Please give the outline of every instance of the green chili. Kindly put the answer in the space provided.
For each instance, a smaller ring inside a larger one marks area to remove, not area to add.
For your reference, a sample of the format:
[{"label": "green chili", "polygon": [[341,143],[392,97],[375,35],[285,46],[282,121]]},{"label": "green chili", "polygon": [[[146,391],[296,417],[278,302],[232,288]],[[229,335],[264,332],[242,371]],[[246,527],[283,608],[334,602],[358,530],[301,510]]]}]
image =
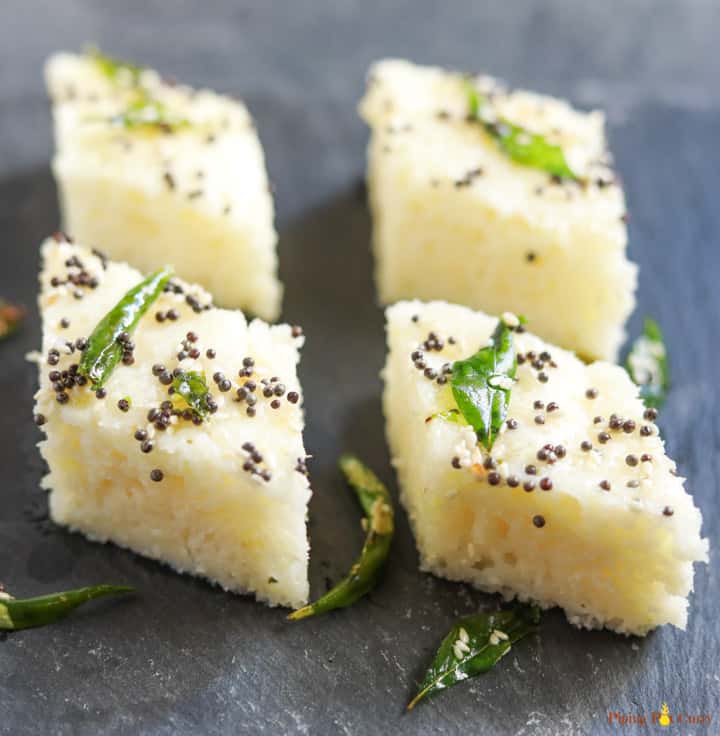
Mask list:
[{"label": "green chili", "polygon": [[355,491],[366,516],[367,530],[367,537],[360,556],[346,577],[323,596],[314,602],[293,612],[287,617],[291,620],[297,620],[339,608],[350,606],[375,587],[389,552],[394,530],[394,514],[391,498],[387,489],[377,476],[358,459],[351,455],[343,455],[338,463],[350,485]]},{"label": "green chili", "polygon": [[93,390],[100,388],[107,380],[123,355],[121,336],[132,333],[141,318],[160,295],[172,274],[172,270],[167,267],[151,275],[127,292],[122,298],[102,319],[91,334],[79,365],[78,372],[91,380]]},{"label": "green chili", "polygon": [[106,585],[94,586],[32,598],[19,600],[13,598],[6,593],[0,593],[0,630],[18,630],[41,626],[52,623],[66,616],[73,610],[86,602],[100,597],[121,595],[134,592],[134,588],[128,586]]},{"label": "green chili", "polygon": [[18,330],[25,316],[25,311],[23,307],[6,302],[0,298],[0,340],[10,336]]}]

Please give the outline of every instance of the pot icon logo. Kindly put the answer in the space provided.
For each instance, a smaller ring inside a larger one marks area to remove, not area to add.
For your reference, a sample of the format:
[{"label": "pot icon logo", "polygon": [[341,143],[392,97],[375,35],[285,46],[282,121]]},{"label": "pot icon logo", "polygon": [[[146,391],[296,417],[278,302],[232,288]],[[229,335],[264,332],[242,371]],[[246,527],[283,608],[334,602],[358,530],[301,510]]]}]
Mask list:
[{"label": "pot icon logo", "polygon": [[665,727],[670,726],[671,720],[669,713],[669,709],[667,703],[663,702],[661,706],[659,719],[658,720],[659,725]]}]

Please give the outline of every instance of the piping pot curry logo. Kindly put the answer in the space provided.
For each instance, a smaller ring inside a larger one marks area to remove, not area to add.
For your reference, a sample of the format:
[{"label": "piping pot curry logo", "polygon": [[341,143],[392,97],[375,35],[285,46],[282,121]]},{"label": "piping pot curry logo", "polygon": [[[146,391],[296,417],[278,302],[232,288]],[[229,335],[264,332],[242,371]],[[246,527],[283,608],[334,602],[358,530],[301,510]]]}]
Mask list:
[{"label": "piping pot curry logo", "polygon": [[608,724],[622,728],[631,726],[668,728],[668,732],[672,732],[672,726],[678,725],[687,726],[709,726],[713,721],[713,716],[708,713],[686,713],[681,711],[671,712],[667,702],[662,702],[659,711],[628,713],[616,711],[609,711],[607,715]]}]

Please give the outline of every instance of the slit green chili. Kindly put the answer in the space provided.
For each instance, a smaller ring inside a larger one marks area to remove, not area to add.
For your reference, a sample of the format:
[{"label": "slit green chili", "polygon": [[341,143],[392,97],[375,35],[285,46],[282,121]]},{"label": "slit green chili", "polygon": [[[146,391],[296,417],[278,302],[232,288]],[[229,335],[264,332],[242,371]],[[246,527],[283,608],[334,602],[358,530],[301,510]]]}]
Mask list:
[{"label": "slit green chili", "polygon": [[21,306],[9,303],[0,298],[0,341],[12,335],[18,330],[25,316],[25,309]]},{"label": "slit green chili", "polygon": [[159,296],[172,275],[172,270],[166,267],[149,276],[126,293],[122,298],[100,321],[90,336],[77,371],[91,380],[93,391],[103,386],[122,357],[123,348],[119,338],[124,333],[131,334],[142,317]]},{"label": "slit green chili", "polygon": [[128,586],[110,585],[98,585],[27,599],[15,599],[6,593],[0,593],[0,630],[19,630],[47,625],[65,617],[73,610],[84,603],[97,598],[109,596],[117,596],[133,592],[134,588]]},{"label": "slit green chili", "polygon": [[375,587],[388,555],[394,532],[394,512],[390,495],[386,487],[373,472],[358,459],[351,455],[343,455],[338,463],[350,486],[355,490],[360,504],[366,516],[367,532],[366,540],[359,558],[352,567],[348,575],[324,595],[314,602],[291,613],[287,619],[297,620],[339,608],[350,606]]}]

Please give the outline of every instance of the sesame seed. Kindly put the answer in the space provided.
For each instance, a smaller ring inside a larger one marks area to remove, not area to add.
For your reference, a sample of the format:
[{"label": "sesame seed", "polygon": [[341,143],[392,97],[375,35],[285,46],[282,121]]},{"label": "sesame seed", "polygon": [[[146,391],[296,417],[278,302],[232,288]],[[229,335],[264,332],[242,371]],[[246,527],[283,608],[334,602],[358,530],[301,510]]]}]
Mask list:
[{"label": "sesame seed", "polygon": [[586,398],[591,399],[595,399],[599,395],[599,391],[595,388],[588,388],[585,393]]},{"label": "sesame seed", "polygon": [[641,455],[641,462],[652,462],[652,457],[649,453],[645,453]]},{"label": "sesame seed", "polygon": [[541,371],[538,375],[537,377],[539,382],[543,383],[547,383],[549,379],[549,376],[543,371]]},{"label": "sesame seed", "polygon": [[658,410],[652,407],[648,407],[650,408],[645,409],[643,416],[645,420],[651,421],[655,421],[658,416]]},{"label": "sesame seed", "polygon": [[665,506],[662,513],[666,516],[671,516],[674,514],[674,510],[669,506]]},{"label": "sesame seed", "polygon": [[603,422],[603,417],[599,415],[598,415],[594,417],[593,422],[594,424],[598,424]]},{"label": "sesame seed", "polygon": [[270,404],[271,408],[276,409],[280,408],[281,404],[280,400],[278,399],[274,399]]},{"label": "sesame seed", "polygon": [[628,454],[625,459],[627,465],[634,467],[638,465],[638,460],[637,456],[632,454]]},{"label": "sesame seed", "polygon": [[644,437],[648,437],[652,435],[653,434],[652,429],[649,425],[643,425],[640,429],[640,435]]},{"label": "sesame seed", "polygon": [[97,399],[102,399],[106,398],[107,394],[107,392],[105,388],[101,387],[95,391],[95,395]]},{"label": "sesame seed", "polygon": [[550,491],[553,486],[551,479],[547,477],[543,477],[540,481],[540,488],[544,491]]},{"label": "sesame seed", "polygon": [[544,402],[540,400],[536,400],[533,405],[535,410],[541,410],[545,408],[545,406]]},{"label": "sesame seed", "polygon": [[211,348],[206,350],[206,357],[209,359],[214,359],[216,356],[216,351]]},{"label": "sesame seed", "polygon": [[518,423],[516,419],[512,418],[511,418],[507,420],[506,425],[508,429],[513,430],[517,429],[518,427]]},{"label": "sesame seed", "polygon": [[144,440],[141,445],[140,448],[142,452],[146,454],[150,452],[151,452],[154,447],[154,443],[150,440]]},{"label": "sesame seed", "polygon": [[487,479],[489,484],[495,486],[500,484],[501,478],[500,474],[496,471],[492,471],[488,474]]},{"label": "sesame seed", "polygon": [[543,425],[545,422],[545,417],[541,415],[536,415],[534,419],[535,423],[539,425]]},{"label": "sesame seed", "polygon": [[142,429],[138,429],[134,434],[134,438],[139,441],[143,441],[147,438],[147,434],[146,430]]},{"label": "sesame seed", "polygon": [[598,440],[603,444],[605,443],[611,439],[611,435],[607,432],[603,431],[598,434]]},{"label": "sesame seed", "polygon": [[629,480],[626,485],[630,488],[638,488],[640,484],[641,483],[637,480],[632,479],[634,480]]},{"label": "sesame seed", "polygon": [[295,338],[299,337],[303,335],[303,331],[302,327],[301,327],[297,325],[291,327],[291,336]]},{"label": "sesame seed", "polygon": [[537,469],[535,465],[529,464],[525,466],[525,473],[529,475],[536,475],[537,473]]},{"label": "sesame seed", "polygon": [[535,486],[535,482],[531,480],[527,480],[523,485],[524,490],[527,492],[531,492],[534,490]]},{"label": "sesame seed", "polygon": [[606,480],[602,480],[601,482],[600,480],[599,486],[600,488],[606,491],[610,491],[611,490],[611,486],[610,482]]},{"label": "sesame seed", "polygon": [[519,479],[514,475],[509,475],[506,481],[509,487],[517,487],[519,484]]},{"label": "sesame seed", "polygon": [[535,527],[540,528],[544,527],[546,522],[544,517],[541,515],[535,515],[532,520],[533,523]]},{"label": "sesame seed", "polygon": [[121,411],[126,412],[130,409],[130,404],[128,400],[123,398],[118,401],[117,404],[118,407]]},{"label": "sesame seed", "polygon": [[43,426],[46,422],[46,418],[43,414],[37,413],[38,414],[34,414],[33,419],[34,423],[38,426]]},{"label": "sesame seed", "polygon": [[452,458],[451,463],[452,467],[456,469],[461,469],[461,465],[460,458],[456,456]]},{"label": "sesame seed", "polygon": [[151,471],[150,476],[151,480],[155,482],[159,482],[163,480],[164,475],[162,471],[161,470],[156,468]]}]

